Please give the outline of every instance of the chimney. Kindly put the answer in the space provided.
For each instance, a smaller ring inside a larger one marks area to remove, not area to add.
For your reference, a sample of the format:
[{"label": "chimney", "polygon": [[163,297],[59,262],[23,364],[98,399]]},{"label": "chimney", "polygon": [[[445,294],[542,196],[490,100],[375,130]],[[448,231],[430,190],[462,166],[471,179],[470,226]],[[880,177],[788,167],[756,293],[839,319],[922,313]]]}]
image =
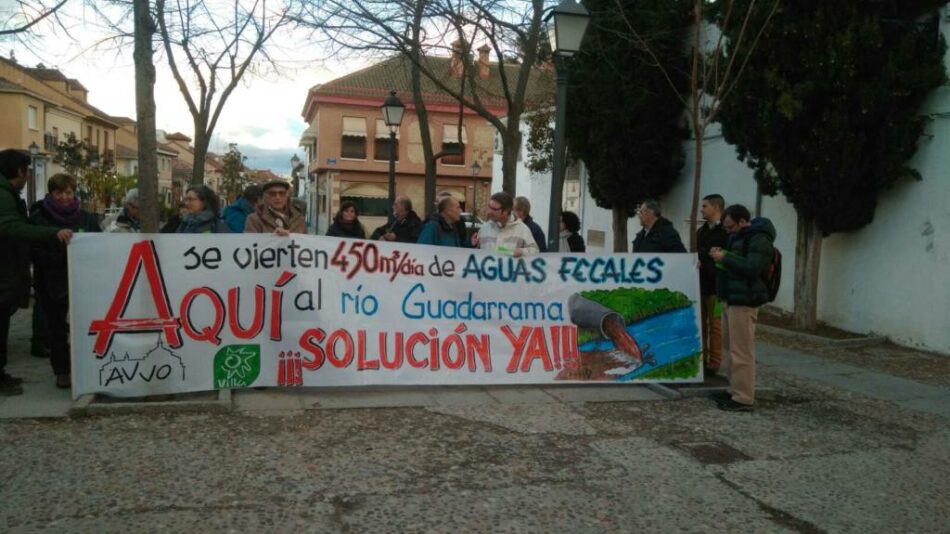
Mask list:
[{"label": "chimney", "polygon": [[464,70],[463,56],[464,50],[463,42],[460,39],[452,43],[452,53],[450,66],[451,68],[451,74],[453,78],[458,79],[462,77]]},{"label": "chimney", "polygon": [[478,60],[478,74],[479,78],[484,80],[489,78],[490,74],[490,69],[489,56],[491,48],[486,44],[478,48],[479,57]]}]

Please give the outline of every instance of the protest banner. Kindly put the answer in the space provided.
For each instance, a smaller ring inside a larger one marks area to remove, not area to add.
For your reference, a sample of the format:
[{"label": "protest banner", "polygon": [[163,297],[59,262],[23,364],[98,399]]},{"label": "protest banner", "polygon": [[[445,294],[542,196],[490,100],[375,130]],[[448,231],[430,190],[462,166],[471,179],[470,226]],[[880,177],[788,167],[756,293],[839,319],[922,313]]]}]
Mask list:
[{"label": "protest banner", "polygon": [[473,250],[299,235],[188,235],[80,234],[69,247],[73,395],[138,396],[260,386],[463,385],[647,382],[693,382],[702,380],[696,256],[692,254],[544,255],[519,258]]}]

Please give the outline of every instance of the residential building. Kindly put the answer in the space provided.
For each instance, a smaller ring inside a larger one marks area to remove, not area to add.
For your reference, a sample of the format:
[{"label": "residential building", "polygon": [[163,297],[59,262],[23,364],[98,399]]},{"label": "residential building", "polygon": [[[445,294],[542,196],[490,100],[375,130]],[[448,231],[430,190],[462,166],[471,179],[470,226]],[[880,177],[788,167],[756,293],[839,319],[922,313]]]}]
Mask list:
[{"label": "residential building", "polygon": [[0,57],[0,147],[27,150],[35,143],[39,153],[34,163],[35,171],[34,180],[24,192],[28,202],[46,195],[45,183],[48,176],[64,170],[56,158],[56,147],[70,134],[90,145],[94,159],[101,165],[111,165],[115,160],[115,138],[118,127],[107,114],[88,103],[88,91],[78,80],[69,78],[57,69],[50,69],[40,65],[35,68],[24,67],[11,60]]},{"label": "residential building", "polygon": [[[121,175],[129,176],[138,173],[138,154],[137,123],[129,117],[113,117],[114,122],[121,125],[116,134],[116,172]],[[180,201],[180,195],[175,197],[175,189],[173,181],[173,169],[179,156],[179,150],[168,144],[158,142],[157,147],[158,193],[159,199],[167,205]]]},{"label": "residential building", "polygon": [[[425,165],[421,140],[421,125],[413,104],[409,62],[404,56],[396,56],[382,62],[310,89],[301,115],[309,125],[299,141],[306,154],[307,174],[305,195],[311,208],[308,221],[320,234],[326,230],[343,200],[357,203],[361,219],[368,230],[384,223],[391,210],[388,194],[390,134],[379,108],[392,89],[407,108],[395,141],[396,194],[409,196],[420,215],[431,211],[424,204]],[[490,195],[495,128],[484,118],[460,104],[431,80],[424,77],[422,95],[428,114],[428,126],[435,153],[455,151],[437,160],[436,192],[448,192],[460,201],[465,211],[482,212]],[[480,101],[496,116],[504,116],[507,109],[498,64],[489,62],[489,47],[481,47],[476,63]],[[428,65],[446,86],[461,86],[461,62],[457,49],[454,57],[428,57]],[[553,82],[546,90],[542,84],[533,83],[528,91],[553,90]],[[517,74],[512,70],[508,78],[515,79]]]}]

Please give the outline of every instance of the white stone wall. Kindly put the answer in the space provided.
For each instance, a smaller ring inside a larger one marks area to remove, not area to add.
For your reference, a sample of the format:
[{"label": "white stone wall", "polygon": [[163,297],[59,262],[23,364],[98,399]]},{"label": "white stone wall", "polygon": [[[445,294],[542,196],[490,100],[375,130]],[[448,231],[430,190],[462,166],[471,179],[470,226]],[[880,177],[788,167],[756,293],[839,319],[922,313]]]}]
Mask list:
[{"label": "white stone wall", "polygon": [[[911,165],[922,174],[922,182],[904,182],[881,195],[873,223],[858,231],[830,236],[823,243],[819,286],[818,317],[828,324],[854,332],[883,334],[898,343],[950,354],[950,86],[943,86],[931,95],[921,112],[931,117]],[[736,159],[734,148],[724,142],[713,124],[704,146],[702,195],[721,193],[728,203],[742,203],[754,212],[756,203],[756,185],[747,166]],[[794,264],[797,218],[793,207],[781,195],[763,198],[761,215],[770,218],[778,230],[777,244],[784,256],[782,286],[774,305],[791,312],[793,305]],[[684,143],[687,160],[680,179],[663,201],[665,216],[674,222],[686,244],[694,167],[693,142]],[[539,224],[546,225],[551,176],[530,176],[523,166],[519,167],[518,194],[530,197],[534,206],[533,213]],[[582,232],[587,240],[588,230],[605,231],[605,248],[588,247],[591,252],[611,252],[612,242],[611,213],[596,206],[583,184]],[[500,190],[500,156],[495,159],[493,190]],[[950,19],[942,17],[941,31],[950,42]],[[640,227],[635,217],[627,223],[630,239]],[[945,60],[950,71],[950,53]]]}]

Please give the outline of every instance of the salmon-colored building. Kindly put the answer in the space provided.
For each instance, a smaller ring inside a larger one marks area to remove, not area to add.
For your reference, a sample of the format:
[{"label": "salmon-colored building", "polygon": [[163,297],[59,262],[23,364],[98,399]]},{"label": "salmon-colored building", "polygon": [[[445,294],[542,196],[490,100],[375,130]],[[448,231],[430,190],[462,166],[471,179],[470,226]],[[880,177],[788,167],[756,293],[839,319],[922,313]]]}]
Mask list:
[{"label": "salmon-colored building", "polygon": [[[302,113],[308,124],[300,143],[307,155],[307,179],[303,187],[310,207],[310,225],[319,233],[326,231],[342,200],[355,201],[367,232],[384,223],[392,208],[388,200],[389,130],[385,125],[380,107],[392,89],[407,108],[396,138],[396,195],[408,195],[420,217],[430,211],[423,205],[425,169],[420,124],[413,105],[409,60],[399,55],[377,64],[310,89]],[[489,197],[496,129],[484,118],[465,107],[461,117],[462,134],[459,139],[460,103],[423,76],[423,93],[434,152],[462,149],[461,153],[441,158],[437,163],[436,193],[449,192],[462,203],[464,211],[482,213]],[[477,62],[480,98],[494,116],[503,116],[506,111],[497,65],[488,61],[488,47],[483,47]],[[458,58],[436,57],[427,59],[432,70],[442,73],[446,86],[459,87],[461,80],[461,63]]]}]

